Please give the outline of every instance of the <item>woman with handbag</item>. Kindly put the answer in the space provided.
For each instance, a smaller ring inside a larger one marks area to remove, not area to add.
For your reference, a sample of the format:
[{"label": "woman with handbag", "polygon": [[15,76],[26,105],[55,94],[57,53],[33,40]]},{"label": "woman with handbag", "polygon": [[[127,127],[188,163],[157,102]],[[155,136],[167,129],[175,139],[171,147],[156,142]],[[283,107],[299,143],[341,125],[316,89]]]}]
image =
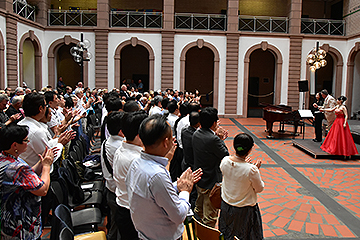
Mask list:
[{"label": "woman with handbag", "polygon": [[254,142],[250,135],[244,133],[240,133],[234,139],[233,144],[236,154],[223,158],[220,166],[223,176],[221,191],[222,202],[219,223],[219,230],[224,234],[225,240],[234,239],[235,236],[243,240],[247,239],[251,240],[258,239],[256,240],[263,239],[263,233],[261,216],[257,201],[257,193],[261,192],[264,188],[264,183],[261,179],[259,169],[261,165],[261,159],[251,164],[251,160],[248,156],[253,148]]}]

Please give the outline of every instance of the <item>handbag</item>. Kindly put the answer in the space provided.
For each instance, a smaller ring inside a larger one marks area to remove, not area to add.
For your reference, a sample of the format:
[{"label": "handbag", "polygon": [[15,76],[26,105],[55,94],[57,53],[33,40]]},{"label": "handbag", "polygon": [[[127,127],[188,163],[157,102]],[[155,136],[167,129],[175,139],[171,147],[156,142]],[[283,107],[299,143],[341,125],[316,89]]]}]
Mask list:
[{"label": "handbag", "polygon": [[215,183],[215,184],[211,190],[209,196],[210,201],[214,208],[219,209],[221,208],[221,200],[222,202],[221,195],[221,183]]}]

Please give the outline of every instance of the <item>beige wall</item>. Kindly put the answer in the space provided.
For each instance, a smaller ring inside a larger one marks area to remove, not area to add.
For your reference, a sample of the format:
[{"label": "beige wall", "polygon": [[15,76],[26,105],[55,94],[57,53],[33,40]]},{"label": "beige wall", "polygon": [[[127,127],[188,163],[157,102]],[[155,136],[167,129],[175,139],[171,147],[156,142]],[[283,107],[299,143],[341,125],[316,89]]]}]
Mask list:
[{"label": "beige wall", "polygon": [[163,1],[161,0],[141,0],[137,1],[131,0],[120,0],[122,1],[116,0],[109,0],[110,2],[110,7],[112,8],[126,10],[148,9],[161,10],[163,9]]},{"label": "beige wall", "polygon": [[289,6],[288,1],[280,0],[239,0],[239,7],[240,15],[266,16],[271,16],[286,17],[288,14],[289,10]]},{"label": "beige wall", "polygon": [[226,13],[227,5],[227,1],[225,0],[175,0],[175,12],[178,13],[200,13],[217,14],[221,13],[221,10],[225,10]]},{"label": "beige wall", "polygon": [[59,9],[60,6],[62,10],[69,10],[69,7],[80,7],[81,10],[96,9],[97,9],[97,0],[60,0],[62,1],[55,0],[51,0],[51,5],[53,9]]}]

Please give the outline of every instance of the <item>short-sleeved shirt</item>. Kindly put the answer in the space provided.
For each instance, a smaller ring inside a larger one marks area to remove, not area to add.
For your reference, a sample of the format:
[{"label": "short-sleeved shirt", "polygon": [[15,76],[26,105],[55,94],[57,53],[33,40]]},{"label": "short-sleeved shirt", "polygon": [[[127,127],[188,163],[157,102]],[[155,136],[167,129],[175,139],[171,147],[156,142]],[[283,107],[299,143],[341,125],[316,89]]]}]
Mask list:
[{"label": "short-sleeved shirt", "polygon": [[0,180],[1,212],[1,235],[3,239],[35,239],[39,238],[42,232],[41,219],[41,198],[31,193],[31,191],[37,190],[42,187],[44,183],[40,178],[26,162],[19,158],[18,159],[4,152],[0,154]]}]

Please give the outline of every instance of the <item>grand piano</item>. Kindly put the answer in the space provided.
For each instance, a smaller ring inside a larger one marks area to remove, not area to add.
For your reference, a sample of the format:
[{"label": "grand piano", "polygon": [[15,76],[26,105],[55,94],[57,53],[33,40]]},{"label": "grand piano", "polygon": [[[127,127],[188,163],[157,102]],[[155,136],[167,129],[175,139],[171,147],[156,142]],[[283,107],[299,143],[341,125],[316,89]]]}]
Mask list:
[{"label": "grand piano", "polygon": [[265,103],[261,103],[261,105],[265,106],[263,109],[263,118],[266,122],[266,131],[268,134],[267,138],[271,138],[269,139],[275,138],[272,136],[273,130],[273,123],[276,122],[280,122],[280,128],[279,132],[284,131],[284,129],[283,125],[285,124],[289,124],[294,125],[294,130],[293,135],[296,135],[299,124],[301,119],[300,115],[298,111],[292,111],[292,109],[290,106],[282,105],[273,105]]}]

